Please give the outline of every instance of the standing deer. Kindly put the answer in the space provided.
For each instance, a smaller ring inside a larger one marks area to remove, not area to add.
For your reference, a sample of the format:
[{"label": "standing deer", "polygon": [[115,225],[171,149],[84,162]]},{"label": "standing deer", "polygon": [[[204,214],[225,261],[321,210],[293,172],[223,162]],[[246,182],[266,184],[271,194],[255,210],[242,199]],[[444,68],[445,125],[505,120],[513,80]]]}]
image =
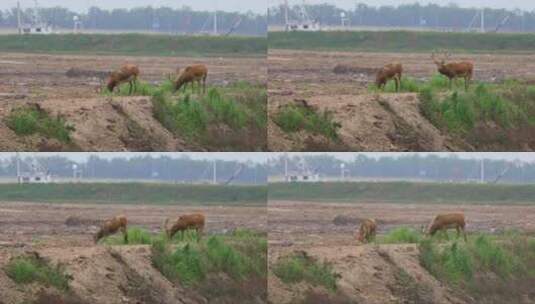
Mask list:
[{"label": "standing deer", "polygon": [[467,91],[471,80],[473,75],[473,63],[464,61],[462,62],[457,62],[445,63],[445,60],[450,58],[450,54],[445,52],[445,57],[439,61],[435,57],[435,52],[433,52],[431,57],[438,69],[439,73],[445,76],[449,79],[449,88],[452,89],[452,83],[453,79],[461,77],[465,79],[465,90]]},{"label": "standing deer", "polygon": [[120,84],[128,82],[130,86],[129,89],[129,95],[132,94],[132,90],[136,88],[136,83],[139,76],[140,72],[139,68],[135,65],[131,64],[125,64],[118,70],[111,72],[108,78],[107,85],[108,90],[113,93],[114,88]]},{"label": "standing deer", "polygon": [[463,213],[453,213],[449,214],[441,214],[437,215],[433,221],[429,224],[426,233],[432,237],[437,231],[442,231],[447,232],[448,229],[456,229],[457,233],[457,237],[459,237],[462,230],[465,242],[467,239],[465,229],[466,224],[465,217]]},{"label": "standing deer", "polygon": [[398,63],[392,63],[386,65],[377,72],[376,79],[376,84],[379,89],[382,89],[390,79],[394,79],[395,82],[396,92],[398,91],[401,85],[401,79],[403,71],[402,64]]},{"label": "standing deer", "polygon": [[116,233],[119,231],[123,232],[125,243],[128,243],[127,224],[127,219],[125,215],[120,215],[105,221],[101,226],[99,230],[94,237],[95,244],[102,238]]},{"label": "standing deer", "polygon": [[357,241],[358,241],[362,243],[369,242],[375,238],[377,227],[376,221],[373,219],[366,219],[361,222],[357,235]]},{"label": "standing deer", "polygon": [[203,93],[206,91],[206,79],[208,74],[208,70],[205,65],[192,65],[194,66],[189,66],[185,68],[183,72],[177,78],[175,81],[175,92],[179,90],[182,87],[184,87],[184,92],[188,83],[190,83],[193,91],[195,81],[196,83],[197,81],[199,90],[200,92],[200,86],[202,81]]}]

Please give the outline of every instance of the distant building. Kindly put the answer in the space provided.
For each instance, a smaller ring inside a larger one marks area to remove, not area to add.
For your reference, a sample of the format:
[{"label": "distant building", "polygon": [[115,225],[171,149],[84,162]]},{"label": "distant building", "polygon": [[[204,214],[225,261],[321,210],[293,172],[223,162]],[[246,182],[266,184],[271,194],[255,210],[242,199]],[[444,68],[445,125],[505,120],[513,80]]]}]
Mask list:
[{"label": "distant building", "polygon": [[290,174],[285,176],[285,181],[290,183],[293,182],[319,182],[320,178],[319,174],[313,174],[306,173],[302,174]]},{"label": "distant building", "polygon": [[50,172],[33,172],[31,173],[21,173],[18,177],[18,183],[21,184],[33,184],[38,183],[42,184],[51,183],[52,181],[52,176],[48,173]]}]

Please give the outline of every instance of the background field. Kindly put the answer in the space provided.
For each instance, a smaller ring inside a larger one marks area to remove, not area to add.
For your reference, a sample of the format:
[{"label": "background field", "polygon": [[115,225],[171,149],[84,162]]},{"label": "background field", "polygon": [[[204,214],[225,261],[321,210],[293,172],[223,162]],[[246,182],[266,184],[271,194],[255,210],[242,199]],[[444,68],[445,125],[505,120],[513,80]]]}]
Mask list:
[{"label": "background field", "polygon": [[328,32],[269,32],[268,39],[269,48],[280,49],[337,51],[390,52],[400,52],[404,53],[415,52],[430,52],[437,49],[447,49],[452,52],[483,53],[530,53],[535,47],[535,34],[501,33],[463,33],[453,32],[449,33],[439,32],[405,31],[330,31]]},{"label": "background field", "polygon": [[201,185],[183,185],[144,183],[128,183],[112,184],[100,183],[88,184],[84,183],[80,184],[34,184],[30,185],[0,184],[0,201],[46,202],[57,203],[107,203],[161,205],[213,205],[227,204],[232,205],[265,205],[267,190],[266,186],[235,186]]},{"label": "background field", "polygon": [[454,204],[535,204],[535,188],[531,185],[458,184],[452,183],[427,183],[393,182],[380,183],[368,182],[342,183],[333,182],[333,183],[327,182],[323,183],[275,183],[269,185],[269,200],[294,200],[324,202],[355,202],[360,201],[398,203],[431,204],[447,203]]},{"label": "background field", "polygon": [[0,51],[7,52],[50,53],[59,54],[128,55],[163,56],[264,56],[267,50],[267,43],[264,37],[222,37],[200,36],[182,36],[138,34],[55,34],[53,35],[0,35]]}]

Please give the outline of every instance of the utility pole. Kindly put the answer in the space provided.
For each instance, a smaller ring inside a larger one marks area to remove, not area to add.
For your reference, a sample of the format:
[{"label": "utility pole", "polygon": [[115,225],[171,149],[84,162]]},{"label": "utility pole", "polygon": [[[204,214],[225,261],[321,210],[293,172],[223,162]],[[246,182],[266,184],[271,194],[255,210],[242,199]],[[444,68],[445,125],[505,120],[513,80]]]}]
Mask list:
[{"label": "utility pole", "polygon": [[480,183],[485,183],[485,172],[484,163],[484,159],[481,159],[480,164]]},{"label": "utility pole", "polygon": [[481,25],[480,32],[483,33],[485,32],[485,8],[482,8],[481,11]]},{"label": "utility pole", "polygon": [[288,5],[288,0],[285,0],[284,3],[284,11],[285,25],[285,29],[288,30],[289,19],[288,10],[289,10]]},{"label": "utility pole", "polygon": [[21,22],[21,16],[20,1],[17,1],[17,26],[19,35],[23,34],[22,33]]},{"label": "utility pole", "polygon": [[288,181],[288,159],[286,153],[284,156],[284,171],[285,181]]},{"label": "utility pole", "polygon": [[17,182],[20,183],[21,183],[20,172],[20,161],[19,154],[17,151],[16,156],[16,164],[17,178]]},{"label": "utility pole", "polygon": [[216,161],[214,158],[213,163],[213,182],[212,180],[213,185],[216,185],[217,183],[217,174]]}]

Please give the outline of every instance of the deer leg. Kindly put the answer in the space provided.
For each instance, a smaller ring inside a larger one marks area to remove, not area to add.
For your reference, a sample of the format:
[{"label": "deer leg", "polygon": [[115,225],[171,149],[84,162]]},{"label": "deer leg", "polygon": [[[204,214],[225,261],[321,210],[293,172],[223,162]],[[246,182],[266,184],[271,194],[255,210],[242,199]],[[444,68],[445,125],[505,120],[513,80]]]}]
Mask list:
[{"label": "deer leg", "polygon": [[128,234],[126,228],[127,227],[123,227],[122,226],[121,231],[123,233],[124,239],[124,241],[127,245],[128,243]]},{"label": "deer leg", "polygon": [[399,76],[397,76],[395,77],[396,85],[396,92],[398,92],[400,88],[401,84],[401,82]]},{"label": "deer leg", "polygon": [[133,85],[132,81],[129,81],[129,95],[133,94],[132,93]]},{"label": "deer leg", "polygon": [[203,93],[206,93],[206,77],[203,77]]},{"label": "deer leg", "polygon": [[462,229],[462,231],[464,238],[465,242],[467,242],[467,238],[466,233],[464,227],[460,228]]},{"label": "deer leg", "polygon": [[465,77],[465,91],[468,91],[470,81],[470,77],[466,76]]}]

